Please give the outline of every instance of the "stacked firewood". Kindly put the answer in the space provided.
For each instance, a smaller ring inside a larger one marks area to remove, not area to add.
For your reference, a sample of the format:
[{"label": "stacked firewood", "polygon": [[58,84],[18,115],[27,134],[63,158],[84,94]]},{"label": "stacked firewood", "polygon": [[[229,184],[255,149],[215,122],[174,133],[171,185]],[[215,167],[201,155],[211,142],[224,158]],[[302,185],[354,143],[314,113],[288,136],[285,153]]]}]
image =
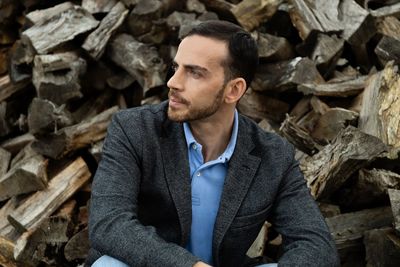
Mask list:
[{"label": "stacked firewood", "polygon": [[[251,32],[258,43],[261,64],[254,81],[238,105],[240,112],[254,119],[264,130],[274,132],[288,139],[297,149],[296,156],[312,194],[318,202],[338,247],[343,266],[400,266],[400,76],[398,72],[400,60],[400,3],[396,0],[174,0],[87,0],[79,1],[3,0],[0,4],[0,266],[77,266],[83,263],[88,250],[87,223],[91,181],[101,155],[102,142],[113,113],[120,109],[161,102],[167,97],[166,80],[170,74],[169,67],[181,37],[201,21],[216,19],[230,20]],[[248,255],[279,258],[281,239],[267,222]]]}]

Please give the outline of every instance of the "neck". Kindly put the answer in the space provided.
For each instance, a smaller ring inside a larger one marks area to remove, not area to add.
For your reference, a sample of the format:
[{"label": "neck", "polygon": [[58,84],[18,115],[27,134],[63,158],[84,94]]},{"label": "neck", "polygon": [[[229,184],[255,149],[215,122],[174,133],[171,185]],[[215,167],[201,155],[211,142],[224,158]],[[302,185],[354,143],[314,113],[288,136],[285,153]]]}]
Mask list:
[{"label": "neck", "polygon": [[211,116],[205,119],[193,121],[189,123],[192,133],[194,137],[202,146],[202,151],[204,162],[207,162],[215,159],[224,152],[230,140],[232,132],[234,119],[234,113],[235,107],[228,107],[223,108],[223,107]]}]

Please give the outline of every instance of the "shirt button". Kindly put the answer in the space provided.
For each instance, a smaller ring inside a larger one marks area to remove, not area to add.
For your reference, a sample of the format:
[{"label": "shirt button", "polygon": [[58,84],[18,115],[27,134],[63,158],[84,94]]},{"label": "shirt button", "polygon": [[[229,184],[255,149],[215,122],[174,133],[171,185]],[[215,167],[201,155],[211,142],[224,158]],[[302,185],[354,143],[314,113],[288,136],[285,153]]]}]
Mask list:
[{"label": "shirt button", "polygon": [[195,143],[194,145],[193,143],[192,148],[196,150],[197,149],[197,145]]},{"label": "shirt button", "polygon": [[198,171],[197,176],[201,176],[201,173],[199,172]]}]

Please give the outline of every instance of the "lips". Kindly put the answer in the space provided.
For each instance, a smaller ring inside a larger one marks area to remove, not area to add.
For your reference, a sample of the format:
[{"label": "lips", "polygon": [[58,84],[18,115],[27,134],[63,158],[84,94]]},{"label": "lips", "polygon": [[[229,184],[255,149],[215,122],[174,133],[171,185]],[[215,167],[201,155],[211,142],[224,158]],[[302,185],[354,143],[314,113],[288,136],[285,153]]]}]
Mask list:
[{"label": "lips", "polygon": [[169,93],[169,105],[174,108],[177,108],[184,105],[187,105],[188,101],[187,101],[183,98],[178,96],[175,94],[173,94]]}]

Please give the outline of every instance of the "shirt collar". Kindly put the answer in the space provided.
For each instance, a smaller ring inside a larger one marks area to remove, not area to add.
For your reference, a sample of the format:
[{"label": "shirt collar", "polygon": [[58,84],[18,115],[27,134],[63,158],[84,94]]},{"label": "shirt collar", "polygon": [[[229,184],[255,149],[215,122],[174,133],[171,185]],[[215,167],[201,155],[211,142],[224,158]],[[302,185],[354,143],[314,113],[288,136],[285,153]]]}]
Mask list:
[{"label": "shirt collar", "polygon": [[[238,113],[236,109],[235,108],[234,116],[234,120],[232,132],[230,140],[225,150],[219,157],[225,159],[225,162],[230,160],[231,157],[234,151],[236,145],[238,130]],[[183,125],[186,142],[188,149],[194,144],[195,144],[200,147],[202,146],[195,140],[195,139],[190,129],[189,123],[185,122],[184,121]]]}]

